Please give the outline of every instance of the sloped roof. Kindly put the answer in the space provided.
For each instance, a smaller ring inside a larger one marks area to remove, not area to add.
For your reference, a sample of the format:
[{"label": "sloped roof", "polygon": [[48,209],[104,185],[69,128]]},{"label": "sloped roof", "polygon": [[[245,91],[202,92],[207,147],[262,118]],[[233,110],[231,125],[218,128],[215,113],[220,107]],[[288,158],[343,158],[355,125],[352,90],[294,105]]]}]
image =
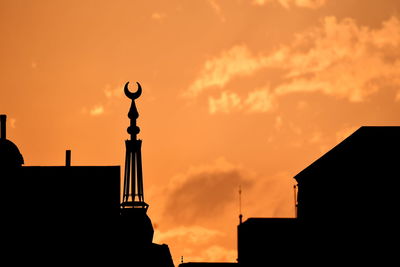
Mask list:
[{"label": "sloped roof", "polygon": [[345,168],[349,169],[362,168],[366,169],[381,165],[398,157],[400,152],[400,126],[362,126],[352,134],[296,175],[294,177],[298,182],[302,181],[305,177],[320,177],[327,173],[339,169],[343,170]]}]

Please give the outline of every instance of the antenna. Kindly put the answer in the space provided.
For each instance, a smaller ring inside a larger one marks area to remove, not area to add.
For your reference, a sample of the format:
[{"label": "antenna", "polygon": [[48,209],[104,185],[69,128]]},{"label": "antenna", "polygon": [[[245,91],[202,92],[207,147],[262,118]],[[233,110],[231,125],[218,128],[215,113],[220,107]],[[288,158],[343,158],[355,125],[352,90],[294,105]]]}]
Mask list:
[{"label": "antenna", "polygon": [[238,190],[239,194],[239,223],[242,224],[242,219],[243,217],[241,207],[241,195],[242,191],[241,189],[241,185],[239,185],[239,192]]},{"label": "antenna", "polygon": [[297,185],[295,185],[293,186],[294,192],[294,202],[295,214],[295,218],[299,217],[298,216],[298,209],[297,194]]},{"label": "antenna", "polygon": [[70,167],[71,165],[71,150],[66,150],[66,159],[65,166]]},{"label": "antenna", "polygon": [[0,117],[0,139],[6,139],[6,122],[7,116],[5,114],[1,114]]}]

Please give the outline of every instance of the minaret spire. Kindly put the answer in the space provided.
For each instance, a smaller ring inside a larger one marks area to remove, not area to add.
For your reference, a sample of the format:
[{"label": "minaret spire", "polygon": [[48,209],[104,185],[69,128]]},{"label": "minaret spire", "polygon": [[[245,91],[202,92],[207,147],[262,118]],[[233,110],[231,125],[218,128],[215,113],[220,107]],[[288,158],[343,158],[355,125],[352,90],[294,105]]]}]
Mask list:
[{"label": "minaret spire", "polygon": [[130,139],[125,141],[126,147],[125,170],[124,177],[123,200],[121,206],[122,209],[131,208],[140,208],[146,211],[148,207],[148,204],[144,202],[143,180],[142,165],[141,148],[142,140],[137,140],[137,135],[141,129],[137,126],[136,121],[139,116],[134,100],[141,96],[142,90],[141,86],[137,81],[138,88],[135,93],[130,92],[128,88],[129,82],[126,82],[124,89],[125,95],[132,100],[128,116],[130,120],[130,125],[127,129],[128,134],[130,134]]},{"label": "minaret spire", "polygon": [[141,95],[142,91],[141,85],[137,82],[138,90],[134,93],[130,92],[128,88],[129,81],[124,86],[125,95],[132,100],[128,116],[130,120],[130,126],[126,129],[131,138],[125,141],[126,147],[126,153],[123,192],[123,200],[121,204],[120,215],[121,223],[120,228],[123,234],[122,251],[121,255],[127,254],[132,260],[133,266],[157,266],[174,267],[169,248],[165,245],[158,245],[153,243],[154,229],[152,225],[151,220],[147,214],[147,210],[149,206],[144,200],[142,165],[141,147],[142,141],[137,139],[137,135],[140,131],[136,121],[139,115],[134,101]]}]

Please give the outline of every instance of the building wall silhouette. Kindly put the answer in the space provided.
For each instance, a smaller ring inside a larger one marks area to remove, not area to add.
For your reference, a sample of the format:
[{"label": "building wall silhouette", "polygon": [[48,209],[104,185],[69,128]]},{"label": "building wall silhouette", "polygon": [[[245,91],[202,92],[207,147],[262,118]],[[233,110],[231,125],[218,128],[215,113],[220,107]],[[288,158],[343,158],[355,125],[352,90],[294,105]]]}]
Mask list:
[{"label": "building wall silhouette", "polygon": [[[167,245],[152,244],[153,230],[149,217],[144,226],[138,218],[133,219],[129,216],[122,216],[120,201],[120,166],[71,166],[70,151],[66,152],[66,166],[23,166],[23,157],[15,144],[6,138],[5,123],[6,116],[2,115],[1,120],[0,153],[0,212],[2,223],[0,227],[2,247],[2,260],[17,265],[44,265],[48,266],[71,265],[103,265],[107,264],[118,265],[165,267],[173,266],[171,255]],[[150,235],[140,235],[151,227]]]},{"label": "building wall silhouette", "polygon": [[[238,263],[184,263],[179,266],[225,265],[260,266],[271,264],[320,263],[329,259],[330,263],[366,263],[373,259],[382,261],[397,259],[396,243],[398,239],[399,182],[400,127],[365,127],[360,128],[294,177],[298,183],[298,218],[249,218],[238,226]],[[120,166],[22,166],[23,158],[16,145],[6,138],[3,115],[0,143],[0,212],[2,219],[2,237],[5,258],[25,264],[74,264],[78,263],[101,264],[106,259],[118,263],[142,266],[173,265],[168,246],[148,242],[148,247],[138,247],[134,240],[135,236],[126,235],[130,224],[120,215]]]},{"label": "building wall silhouette", "polygon": [[399,177],[400,127],[364,127],[360,128],[294,177],[298,183],[298,219],[308,222],[325,223],[334,224],[341,227],[353,223],[371,224],[389,220],[398,208],[398,193]]},{"label": "building wall silhouette", "polygon": [[288,264],[295,263],[297,258],[296,255],[297,250],[294,245],[298,235],[297,221],[293,218],[249,218],[238,226],[238,261],[241,266],[257,266],[257,264],[266,264],[277,263],[285,265]]},{"label": "building wall silhouette", "polygon": [[[238,226],[238,266],[265,266],[277,264],[305,264],[320,265],[335,264],[339,265],[350,264],[358,265],[377,263],[381,266],[393,262],[397,262],[397,243],[399,236],[399,221],[398,216],[400,200],[400,165],[399,161],[400,147],[400,127],[372,126],[363,126],[303,170],[294,177],[298,183],[297,208],[298,218],[249,218]],[[191,265],[180,264],[181,267]]]},{"label": "building wall silhouette", "polygon": [[1,169],[0,190],[0,204],[2,223],[2,232],[3,256],[13,262],[17,259],[20,264],[48,264],[65,263],[76,264],[76,262],[85,261],[92,264],[99,261],[98,254],[108,255],[114,254],[111,244],[118,245],[120,232],[118,225],[120,166],[82,166],[76,167],[54,166],[30,166],[12,168],[5,170]]},{"label": "building wall silhouette", "polygon": [[120,166],[115,166],[23,166],[2,171],[1,187],[3,200],[1,205],[16,217],[23,215],[19,212],[23,209],[23,214],[32,214],[39,219],[44,219],[48,217],[55,218],[94,218],[96,217],[111,218],[119,215],[120,189]]},{"label": "building wall silhouette", "polygon": [[308,251],[316,251],[331,258],[352,260],[361,263],[366,263],[370,260],[377,259],[381,262],[389,259],[393,261],[395,254],[392,244],[398,239],[398,229],[399,221],[396,214],[399,210],[399,179],[400,167],[398,158],[400,149],[400,127],[394,126],[363,126],[333,148],[294,177],[298,183],[298,221],[301,227],[300,238],[309,240]]}]

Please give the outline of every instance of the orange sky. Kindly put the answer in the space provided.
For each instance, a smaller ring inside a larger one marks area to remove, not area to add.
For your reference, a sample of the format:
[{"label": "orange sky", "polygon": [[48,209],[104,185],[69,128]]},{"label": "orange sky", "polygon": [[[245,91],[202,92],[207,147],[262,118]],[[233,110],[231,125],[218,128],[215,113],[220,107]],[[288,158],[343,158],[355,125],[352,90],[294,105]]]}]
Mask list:
[{"label": "orange sky", "polygon": [[292,177],[361,125],[400,125],[400,0],[228,0],[108,1],[92,0],[44,1],[0,0],[0,113],[8,115],[8,138],[18,145],[27,165],[63,165],[66,149],[72,149],[72,165],[123,165],[129,100],[123,96],[123,85],[129,80],[133,91],[136,80],[142,84],[143,93],[137,102],[143,147],[145,199],[150,205],[149,213],[156,229],[155,242],[169,244],[175,263],[179,263],[181,255],[187,261],[234,261],[236,257],[236,226],[238,222],[238,185],[243,185],[242,208],[245,217],[294,217],[292,186],[295,182]]}]

